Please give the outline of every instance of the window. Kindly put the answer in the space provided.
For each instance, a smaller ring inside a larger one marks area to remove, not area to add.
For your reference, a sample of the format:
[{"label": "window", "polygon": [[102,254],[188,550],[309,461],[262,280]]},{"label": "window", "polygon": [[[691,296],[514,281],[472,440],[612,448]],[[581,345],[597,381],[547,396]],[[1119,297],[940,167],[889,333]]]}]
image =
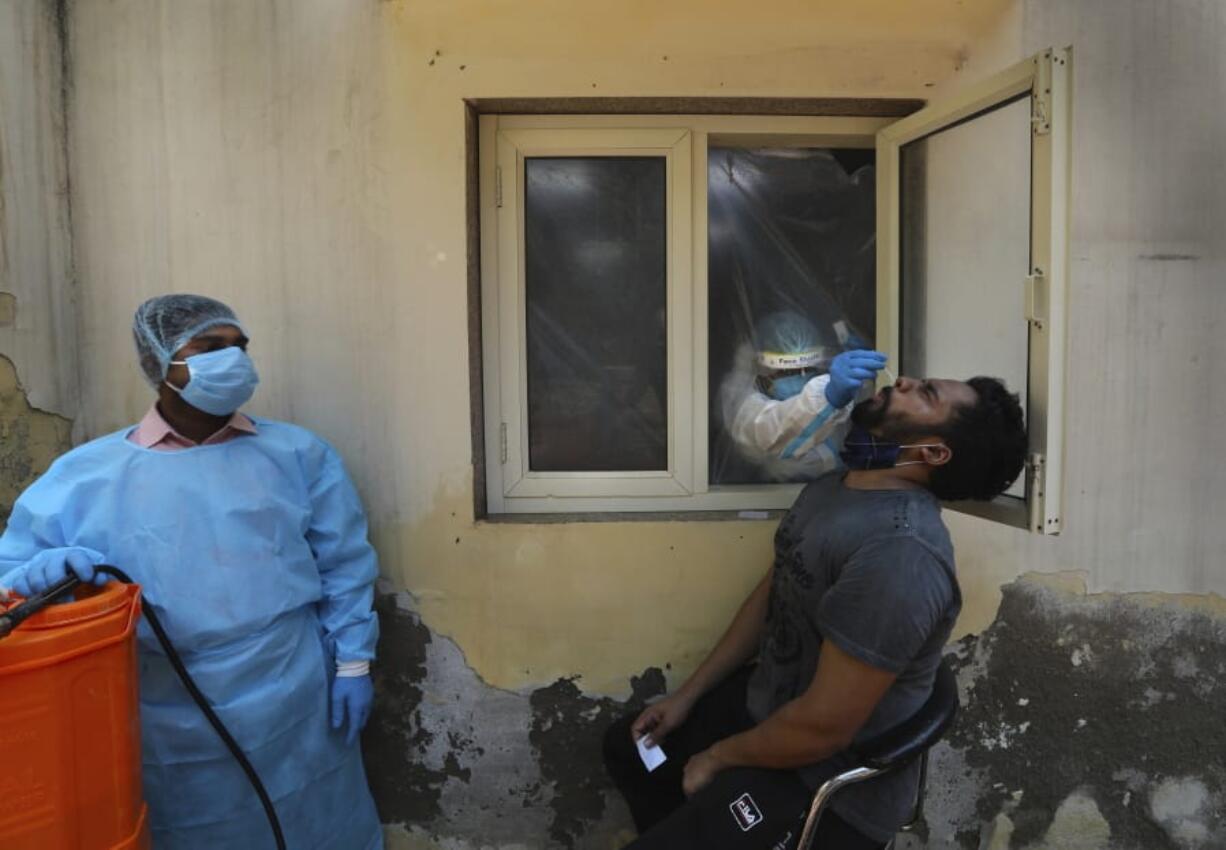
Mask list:
[{"label": "window", "polygon": [[1009,491],[991,503],[958,503],[955,508],[1044,534],[1059,533],[1063,458],[1063,420],[1069,140],[1069,50],[1049,50],[989,79],[950,100],[930,106],[884,129],[878,136],[878,344],[905,373],[965,378],[984,373],[1000,377],[1023,398],[1030,439],[1030,454],[1025,472]]},{"label": "window", "polygon": [[1024,395],[1033,438],[1032,467],[1007,496],[977,512],[1047,532],[1057,531],[1064,276],[1064,193],[1067,145],[1066,57],[1048,52],[945,104],[934,104],[900,121],[888,118],[661,115],[482,115],[480,120],[481,266],[487,504],[490,513],[758,510],[788,507],[801,487],[795,467],[773,465],[729,438],[732,378],[761,382],[758,340],[773,314],[806,316],[812,357],[793,371],[821,371],[830,357],[851,344],[877,344],[903,371],[957,377],[994,373]]}]

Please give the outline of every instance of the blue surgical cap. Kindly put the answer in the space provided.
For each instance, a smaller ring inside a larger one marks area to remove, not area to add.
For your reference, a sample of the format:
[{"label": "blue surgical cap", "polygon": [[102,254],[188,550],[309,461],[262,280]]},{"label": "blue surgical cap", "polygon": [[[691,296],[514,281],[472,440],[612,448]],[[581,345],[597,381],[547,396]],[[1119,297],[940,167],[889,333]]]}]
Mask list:
[{"label": "blue surgical cap", "polygon": [[137,308],[133,322],[133,334],[141,368],[149,381],[156,386],[164,380],[173,354],[194,337],[210,328],[222,325],[229,325],[244,329],[232,309],[217,300],[204,296],[188,294],[172,294],[150,298]]}]

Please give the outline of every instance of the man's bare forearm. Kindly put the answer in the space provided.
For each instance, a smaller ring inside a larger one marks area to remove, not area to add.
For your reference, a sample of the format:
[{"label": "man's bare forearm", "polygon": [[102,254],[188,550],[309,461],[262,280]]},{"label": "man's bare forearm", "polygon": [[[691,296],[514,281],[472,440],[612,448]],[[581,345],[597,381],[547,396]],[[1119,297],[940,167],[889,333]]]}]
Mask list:
[{"label": "man's bare forearm", "polygon": [[769,598],[772,571],[768,570],[766,574],[742,604],[729,626],[713,650],[679,689],[680,693],[695,701],[743,664],[757,652],[765,623]]},{"label": "man's bare forearm", "polygon": [[799,699],[787,703],[755,727],[717,742],[709,751],[721,767],[753,767],[783,769],[800,767],[826,759],[845,748],[850,742],[845,736],[814,721],[811,713]]},{"label": "man's bare forearm", "polygon": [[846,748],[868,720],[896,678],[893,672],[872,666],[847,653],[832,642],[826,641],[822,646],[813,680],[804,693],[781,706],[757,725],[741,733],[721,740],[705,751],[715,770],[731,767],[793,768],[821,761]]}]

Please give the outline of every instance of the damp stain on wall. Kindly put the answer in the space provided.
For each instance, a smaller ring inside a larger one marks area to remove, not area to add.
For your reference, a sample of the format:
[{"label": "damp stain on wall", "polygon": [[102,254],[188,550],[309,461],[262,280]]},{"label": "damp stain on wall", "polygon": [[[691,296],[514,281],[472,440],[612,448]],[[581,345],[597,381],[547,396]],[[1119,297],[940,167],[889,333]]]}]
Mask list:
[{"label": "damp stain on wall", "polygon": [[623,713],[640,710],[646,699],[664,691],[666,677],[658,667],[630,679],[631,695],[625,700],[583,693],[574,678],[561,678],[547,685],[514,691],[489,686],[469,667],[460,648],[449,638],[431,633],[416,611],[412,596],[383,585],[377,598],[381,635],[375,671],[376,706],[362,741],[367,771],[382,821],[410,838],[408,847],[569,848],[608,848],[628,841],[628,818],[600,764],[601,740],[606,726]]},{"label": "damp stain on wall", "polygon": [[589,824],[599,821],[605,811],[605,797],[611,786],[601,766],[601,740],[605,729],[622,715],[642,709],[646,699],[665,692],[665,673],[659,668],[650,668],[641,675],[631,678],[632,696],[625,702],[583,695],[573,679],[561,679],[549,686],[531,692],[529,699],[532,710],[532,726],[528,737],[544,781],[555,789],[549,806],[554,812],[549,835],[562,846],[571,847],[586,833]]},{"label": "damp stain on wall", "polygon": [[[905,846],[942,850],[1033,850],[1074,846],[1083,850],[1193,850],[1226,845],[1226,769],[1211,754],[1226,751],[1226,687],[1226,602],[1212,597],[1086,594],[1057,579],[1029,576],[1005,586],[998,616],[988,629],[949,648],[959,679],[963,708],[954,730],[932,753],[924,822]],[[468,666],[460,646],[423,625],[411,596],[385,586],[377,600],[383,634],[376,671],[377,709],[363,741],[368,771],[383,820],[413,839],[405,847],[600,849],[621,846],[631,835],[628,815],[601,767],[600,740],[609,723],[665,690],[665,673],[652,667],[629,679],[630,695],[625,701],[583,691],[581,678],[562,677],[547,685],[510,690],[489,686]]]},{"label": "damp stain on wall", "polygon": [[1226,731],[1226,605],[1214,598],[1071,593],[1043,581],[1024,578],[1007,585],[996,620],[983,634],[966,638],[952,649],[964,695],[962,712],[942,754],[934,754],[936,794],[927,811],[930,847],[1039,849],[1075,839],[1078,847],[1109,847],[1115,850],[1170,850],[1226,846]]},{"label": "damp stain on wall", "polygon": [[40,410],[30,405],[13,364],[6,356],[0,354],[0,530],[4,526],[19,495],[44,472],[54,459],[71,447],[72,420]]}]

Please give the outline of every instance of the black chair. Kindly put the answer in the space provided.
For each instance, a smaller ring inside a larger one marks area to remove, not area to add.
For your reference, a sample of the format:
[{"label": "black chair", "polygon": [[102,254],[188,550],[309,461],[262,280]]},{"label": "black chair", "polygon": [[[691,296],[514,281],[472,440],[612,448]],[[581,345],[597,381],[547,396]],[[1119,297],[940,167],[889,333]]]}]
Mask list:
[{"label": "black chair", "polygon": [[956,678],[946,660],[942,660],[936,675],[933,692],[926,702],[910,719],[877,737],[852,747],[850,751],[858,766],[835,776],[819,787],[810,806],[797,850],[810,850],[818,822],[833,796],[844,787],[900,769],[917,758],[921,760],[919,786],[912,819],[902,830],[911,829],[919,819],[922,811],[929,748],[941,739],[955,719],[959,706]]}]

